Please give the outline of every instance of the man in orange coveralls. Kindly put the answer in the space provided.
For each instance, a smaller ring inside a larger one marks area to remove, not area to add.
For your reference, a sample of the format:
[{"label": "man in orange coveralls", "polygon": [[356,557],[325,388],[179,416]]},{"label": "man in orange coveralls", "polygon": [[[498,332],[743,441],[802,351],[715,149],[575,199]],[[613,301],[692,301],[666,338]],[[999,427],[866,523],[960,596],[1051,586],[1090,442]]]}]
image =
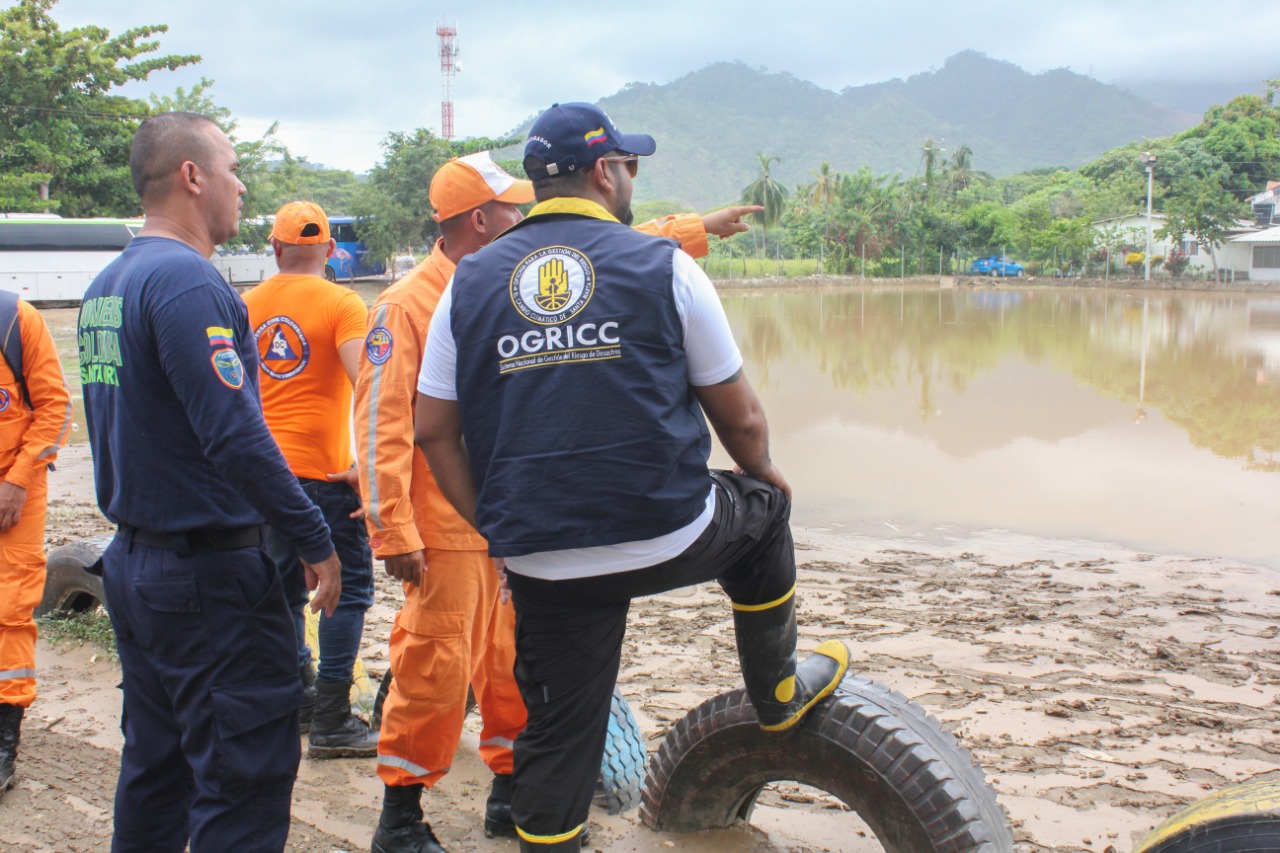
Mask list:
[{"label": "man in orange coveralls", "polygon": [[[384,705],[378,749],[378,773],[385,785],[383,810],[370,848],[376,853],[439,853],[444,850],[423,818],[420,795],[447,774],[461,736],[468,684],[472,686],[482,717],[480,755],[495,775],[486,805],[485,834],[513,837],[517,834],[510,813],[512,745],[527,718],[514,678],[514,609],[499,602],[499,578],[482,537],[460,517],[439,490],[422,454],[414,451],[413,436],[417,377],[434,308],[458,261],[483,247],[523,217],[516,205],[534,200],[530,182],[513,178],[495,164],[487,151],[451,160],[433,178],[428,195],[442,235],[427,260],[382,293],[369,313],[369,329],[356,390],[357,464],[374,555],[384,560],[387,573],[404,582],[405,601],[390,635],[392,683]],[[728,207],[702,217],[688,213],[641,225],[638,229],[676,239],[694,257],[706,255],[708,232],[723,238],[748,229],[742,218],[760,207]]]},{"label": "man in orange coveralls", "polygon": [[0,362],[0,494],[0,796],[12,786],[22,717],[36,696],[34,609],[42,599],[45,576],[44,534],[47,497],[47,470],[65,440],[71,420],[71,403],[54,342],[41,315],[30,304],[7,292],[0,294],[0,336],[4,357]]},{"label": "man in orange coveralls", "polygon": [[282,577],[297,633],[300,674],[306,692],[300,722],[307,733],[309,758],[373,757],[378,735],[351,713],[349,698],[366,612],[373,602],[372,560],[352,460],[350,429],[351,403],[368,313],[358,293],[321,277],[335,246],[324,209],[312,202],[298,201],[285,204],[276,215],[270,241],[280,272],[244,294],[250,323],[258,343],[262,406],[267,424],[304,493],[323,511],[342,570],[342,592],[333,615],[321,615],[318,630],[318,676],[305,641],[304,608],[309,601],[297,548],[277,533],[270,533],[266,546]]}]

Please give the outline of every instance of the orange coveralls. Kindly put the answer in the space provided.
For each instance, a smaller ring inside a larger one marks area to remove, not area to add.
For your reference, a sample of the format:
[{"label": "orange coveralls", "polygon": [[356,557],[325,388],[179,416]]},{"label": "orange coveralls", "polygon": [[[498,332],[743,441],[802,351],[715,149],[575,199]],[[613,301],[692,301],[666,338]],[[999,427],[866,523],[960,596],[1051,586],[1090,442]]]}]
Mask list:
[{"label": "orange coveralls", "polygon": [[71,420],[71,401],[55,346],[44,319],[35,308],[20,299],[18,315],[23,352],[23,371],[33,409],[25,405],[20,384],[5,361],[0,361],[0,479],[27,490],[18,523],[0,533],[0,703],[29,708],[36,695],[35,662],[36,627],[32,613],[42,599],[45,576],[44,534],[47,497],[47,469],[66,439]]},{"label": "orange coveralls", "polygon": [[[377,758],[378,775],[387,786],[433,785],[448,772],[461,737],[469,683],[481,712],[480,756],[496,775],[513,772],[512,744],[528,719],[514,679],[514,607],[498,603],[499,580],[483,538],[460,517],[440,491],[422,455],[413,444],[416,386],[431,316],[455,268],[438,243],[430,256],[380,295],[369,313],[369,332],[357,382],[355,425],[358,469],[373,553],[381,559],[425,548],[426,573],[420,586],[404,585],[405,600],[389,637],[393,682],[384,703]],[[707,254],[707,235],[698,216],[686,213],[638,226],[638,230],[675,238],[695,258]]]}]

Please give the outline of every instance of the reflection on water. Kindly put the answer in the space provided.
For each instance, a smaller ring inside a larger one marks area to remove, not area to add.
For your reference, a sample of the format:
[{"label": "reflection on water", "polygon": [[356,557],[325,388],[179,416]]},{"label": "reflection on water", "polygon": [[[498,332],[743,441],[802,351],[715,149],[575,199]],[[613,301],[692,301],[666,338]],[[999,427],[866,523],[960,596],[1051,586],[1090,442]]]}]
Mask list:
[{"label": "reflection on water", "polygon": [[[1275,542],[1280,511],[1280,298],[1189,293],[963,287],[943,290],[862,288],[725,294],[723,301],[745,355],[747,371],[769,412],[774,457],[796,490],[795,520],[868,532],[965,538],[971,530],[998,528],[1051,537],[1076,537],[1127,544],[1133,548],[1232,557],[1280,568]],[[73,308],[42,311],[53,331],[73,393],[79,395]],[[359,282],[356,289],[370,303],[385,284]],[[78,398],[73,442],[88,439]]]},{"label": "reflection on water", "polygon": [[796,487],[796,520],[874,529],[877,525],[1005,528],[1043,535],[1103,539],[1139,548],[1228,556],[1280,566],[1270,552],[1280,511],[1280,300],[1264,296],[963,287],[947,289],[848,289],[725,294],[724,304],[770,418],[775,458]]}]

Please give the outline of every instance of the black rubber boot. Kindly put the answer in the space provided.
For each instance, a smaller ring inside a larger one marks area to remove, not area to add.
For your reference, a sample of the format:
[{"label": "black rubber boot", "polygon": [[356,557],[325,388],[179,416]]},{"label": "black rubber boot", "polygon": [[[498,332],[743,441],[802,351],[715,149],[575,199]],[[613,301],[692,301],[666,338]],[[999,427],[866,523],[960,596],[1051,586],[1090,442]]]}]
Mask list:
[{"label": "black rubber boot", "polygon": [[839,641],[831,640],[820,644],[811,656],[797,666],[796,655],[797,632],[794,591],[783,600],[757,609],[735,603],[733,614],[738,652],[746,688],[755,710],[761,728],[770,732],[783,732],[795,726],[809,709],[835,691],[848,668],[848,649]]},{"label": "black rubber boot", "polygon": [[20,735],[20,725],[25,711],[24,707],[7,704],[0,704],[0,797],[12,787]]},{"label": "black rubber boot", "polygon": [[420,800],[424,785],[418,784],[405,786],[385,786],[383,806],[378,826],[371,844],[371,853],[447,853],[423,818]]},{"label": "black rubber boot", "polygon": [[308,757],[314,759],[372,757],[377,754],[378,733],[351,713],[349,696],[352,682],[317,682],[315,712],[308,737]]},{"label": "black rubber boot", "polygon": [[313,662],[309,662],[299,667],[299,675],[303,688],[303,701],[299,709],[300,733],[307,734],[310,730],[315,709],[317,692],[316,683],[316,670]]},{"label": "black rubber boot", "polygon": [[520,839],[520,853],[579,853],[584,842],[585,832],[579,832],[570,838],[550,843],[541,843],[528,840],[522,837]]},{"label": "black rubber boot", "polygon": [[495,774],[493,780],[490,793],[486,803],[484,825],[484,832],[487,837],[503,837],[514,838],[518,835],[511,811],[512,779],[511,774]]}]

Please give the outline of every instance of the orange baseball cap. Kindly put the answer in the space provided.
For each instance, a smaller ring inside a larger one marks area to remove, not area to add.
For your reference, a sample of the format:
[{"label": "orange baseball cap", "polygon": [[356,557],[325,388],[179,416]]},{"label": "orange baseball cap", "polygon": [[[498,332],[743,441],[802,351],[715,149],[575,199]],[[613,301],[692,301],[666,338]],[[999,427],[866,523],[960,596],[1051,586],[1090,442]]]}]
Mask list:
[{"label": "orange baseball cap", "polygon": [[271,236],[283,243],[295,245],[310,245],[329,242],[330,238],[330,230],[327,216],[320,206],[312,202],[296,201],[284,205],[276,214]]},{"label": "orange baseball cap", "polygon": [[433,218],[438,222],[466,212],[493,200],[522,205],[535,199],[531,181],[515,179],[495,163],[487,150],[451,160],[442,166],[432,179],[429,191],[430,203],[435,212]]}]

